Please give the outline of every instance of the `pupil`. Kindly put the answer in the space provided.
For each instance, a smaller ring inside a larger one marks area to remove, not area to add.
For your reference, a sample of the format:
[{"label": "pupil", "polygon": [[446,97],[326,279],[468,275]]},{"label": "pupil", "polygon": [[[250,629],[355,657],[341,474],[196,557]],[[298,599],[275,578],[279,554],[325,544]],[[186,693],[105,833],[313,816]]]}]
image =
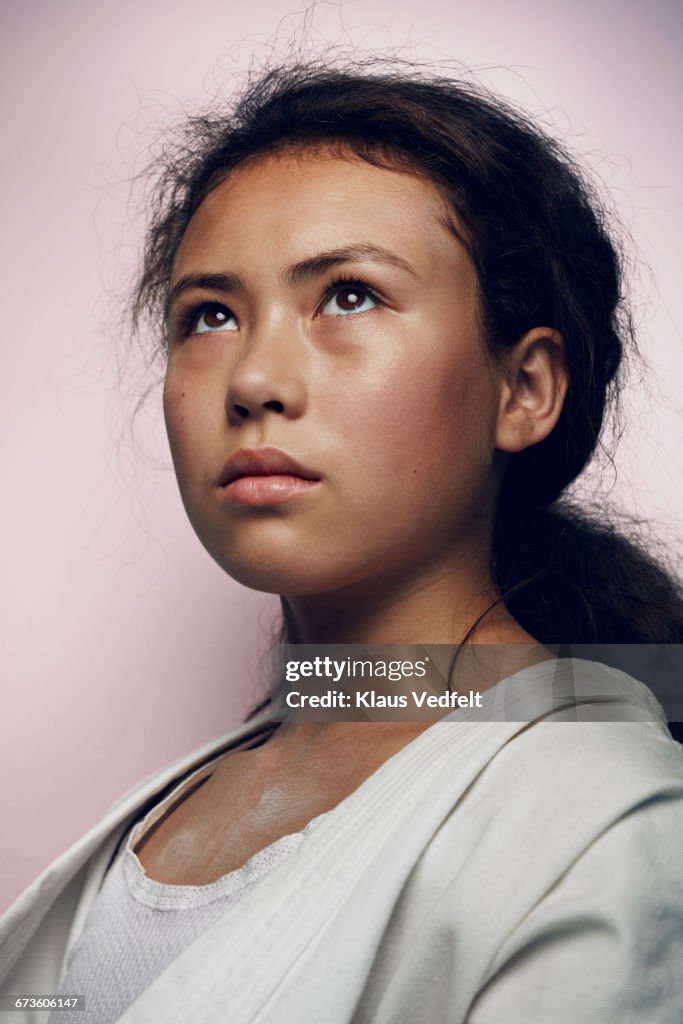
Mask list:
[{"label": "pupil", "polygon": [[359,302],[359,293],[354,289],[346,289],[341,294],[341,303],[344,308],[353,309]]}]

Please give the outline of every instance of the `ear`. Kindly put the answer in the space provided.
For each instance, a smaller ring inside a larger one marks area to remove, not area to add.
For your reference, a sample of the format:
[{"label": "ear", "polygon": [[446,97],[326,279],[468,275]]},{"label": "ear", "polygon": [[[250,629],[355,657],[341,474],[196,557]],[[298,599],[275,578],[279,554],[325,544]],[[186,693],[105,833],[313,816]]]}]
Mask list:
[{"label": "ear", "polygon": [[507,452],[518,452],[541,441],[551,433],[560,415],[569,384],[562,334],[550,328],[539,327],[531,330],[502,358],[504,367],[495,439],[497,449]]}]

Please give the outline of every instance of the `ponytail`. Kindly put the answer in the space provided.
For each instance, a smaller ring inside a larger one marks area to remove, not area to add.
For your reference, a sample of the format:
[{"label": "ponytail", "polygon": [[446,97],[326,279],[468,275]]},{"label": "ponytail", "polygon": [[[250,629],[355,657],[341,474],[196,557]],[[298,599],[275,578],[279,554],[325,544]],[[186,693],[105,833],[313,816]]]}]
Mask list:
[{"label": "ponytail", "polygon": [[511,614],[532,635],[544,644],[640,644],[683,643],[683,588],[680,581],[621,527],[615,526],[613,510],[601,520],[563,497],[548,507],[500,509],[493,540],[493,576]]}]

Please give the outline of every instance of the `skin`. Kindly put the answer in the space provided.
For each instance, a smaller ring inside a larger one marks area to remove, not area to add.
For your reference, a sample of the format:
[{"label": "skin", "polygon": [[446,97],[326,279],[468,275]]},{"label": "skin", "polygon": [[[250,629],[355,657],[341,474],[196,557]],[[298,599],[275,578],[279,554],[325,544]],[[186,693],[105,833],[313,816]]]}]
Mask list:
[{"label": "skin", "polygon": [[[458,643],[472,623],[497,595],[489,570],[491,536],[501,475],[509,455],[548,436],[559,416],[568,383],[560,335],[545,326],[534,328],[500,359],[492,358],[480,333],[477,275],[451,211],[430,181],[319,150],[271,155],[241,167],[209,194],[194,215],[176,252],[170,287],[195,274],[224,274],[239,279],[239,287],[190,287],[177,296],[168,313],[169,350],[164,393],[164,414],[180,491],[191,522],[205,547],[230,576],[251,588],[280,594],[290,632],[304,643]],[[163,881],[203,884],[238,866],[261,847],[334,806],[422,729],[426,723],[294,723],[283,725],[261,748],[232,754],[145,839],[137,851],[149,875]],[[227,459],[240,448],[269,445],[286,452],[320,477],[319,484],[289,501],[258,508],[230,504],[216,484]],[[471,639],[483,643],[537,645],[501,605],[481,622]],[[287,271],[313,256],[359,246],[379,246],[392,256],[357,255],[295,279]],[[207,301],[215,304],[183,329],[183,313]],[[352,283],[327,293],[336,275]],[[510,663],[488,685],[521,666]]]}]

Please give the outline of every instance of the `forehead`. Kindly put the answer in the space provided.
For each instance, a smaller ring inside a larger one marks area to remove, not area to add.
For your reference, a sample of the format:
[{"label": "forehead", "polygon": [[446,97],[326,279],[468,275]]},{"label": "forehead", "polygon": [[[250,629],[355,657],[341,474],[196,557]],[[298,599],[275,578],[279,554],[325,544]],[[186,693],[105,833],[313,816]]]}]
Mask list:
[{"label": "forehead", "polygon": [[215,260],[248,260],[254,255],[299,258],[350,243],[373,243],[391,247],[418,264],[426,272],[444,262],[470,263],[464,244],[460,243],[454,214],[434,184],[415,173],[376,166],[354,155],[318,149],[314,150],[291,150],[262,156],[237,168],[204,199],[191,219],[175,255],[171,279]]}]

